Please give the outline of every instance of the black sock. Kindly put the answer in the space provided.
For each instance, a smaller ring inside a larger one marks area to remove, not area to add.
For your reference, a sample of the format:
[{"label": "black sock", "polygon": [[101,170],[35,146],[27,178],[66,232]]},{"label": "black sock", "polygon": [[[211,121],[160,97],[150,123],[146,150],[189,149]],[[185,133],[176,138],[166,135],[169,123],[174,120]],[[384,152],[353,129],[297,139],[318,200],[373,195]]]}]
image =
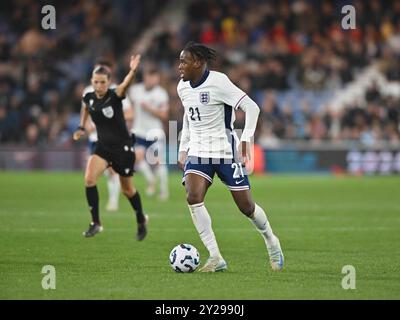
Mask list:
[{"label": "black sock", "polygon": [[132,206],[136,213],[136,215],[137,223],[140,224],[144,223],[145,219],[142,209],[142,205],[140,197],[139,192],[136,192],[135,195],[130,198],[128,198]]},{"label": "black sock", "polygon": [[99,206],[99,197],[98,193],[97,186],[94,186],[90,187],[86,187],[86,196],[89,207],[92,217],[92,221],[95,223],[100,225],[99,212],[98,208]]}]

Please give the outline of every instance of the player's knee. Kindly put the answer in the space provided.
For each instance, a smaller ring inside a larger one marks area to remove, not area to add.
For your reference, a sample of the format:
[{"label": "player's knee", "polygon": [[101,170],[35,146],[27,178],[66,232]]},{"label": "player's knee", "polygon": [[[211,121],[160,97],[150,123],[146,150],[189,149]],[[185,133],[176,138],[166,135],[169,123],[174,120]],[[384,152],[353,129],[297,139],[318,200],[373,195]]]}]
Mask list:
[{"label": "player's knee", "polygon": [[96,179],[95,177],[90,175],[86,175],[85,178],[85,185],[86,187],[90,187],[96,185]]},{"label": "player's knee", "polygon": [[133,187],[129,186],[121,186],[121,191],[127,198],[131,198],[136,192],[136,191]]},{"label": "player's knee", "polygon": [[187,201],[189,205],[191,205],[203,202],[204,201],[204,197],[201,193],[197,192],[188,192],[187,195]]},{"label": "player's knee", "polygon": [[247,201],[246,202],[240,205],[239,204],[239,208],[242,213],[248,217],[252,216],[252,215],[254,212],[255,208],[255,204],[253,202]]}]

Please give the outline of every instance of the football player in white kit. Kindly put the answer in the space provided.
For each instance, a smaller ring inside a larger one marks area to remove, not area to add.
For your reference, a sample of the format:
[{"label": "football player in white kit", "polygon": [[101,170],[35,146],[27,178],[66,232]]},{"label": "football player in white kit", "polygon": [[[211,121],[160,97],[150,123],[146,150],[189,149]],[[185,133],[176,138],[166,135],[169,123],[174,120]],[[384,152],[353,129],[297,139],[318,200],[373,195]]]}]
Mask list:
[{"label": "football player in white kit", "polygon": [[[105,171],[105,175],[107,179],[108,199],[106,206],[106,211],[117,211],[119,207],[120,186],[119,177],[117,173],[115,173],[113,169],[110,167]],[[93,153],[98,139],[97,134],[96,128],[91,120],[87,121],[87,125],[86,129],[88,133],[89,149],[89,153],[92,154]],[[100,59],[94,64],[94,69],[100,66],[106,67],[112,70],[112,66],[110,62],[106,60]],[[95,91],[92,85],[88,85],[83,91],[82,97],[89,92]],[[124,110],[130,107],[129,99],[125,99],[121,102],[123,103]],[[115,89],[117,85],[113,82],[110,87],[111,89]],[[86,107],[82,101],[82,108]]]},{"label": "football player in white kit", "polygon": [[[166,139],[163,121],[167,121],[169,109],[169,99],[167,91],[159,85],[160,79],[160,75],[155,67],[150,66],[144,69],[143,82],[132,86],[128,91],[128,96],[134,109],[134,121],[132,131],[135,135],[136,139],[135,149],[136,155],[136,170],[143,173],[147,183],[146,193],[150,196],[154,194],[156,190],[156,180],[159,180],[159,196],[160,200],[167,200],[169,195],[168,180],[168,171],[165,159],[166,145]],[[155,168],[156,177],[151,168]]]},{"label": "football player in white kit", "polygon": [[[247,216],[261,234],[265,242],[272,270],[279,270],[283,268],[284,259],[279,240],[272,230],[264,210],[253,201],[251,194],[249,181],[244,165],[249,159],[250,141],[255,132],[259,111],[257,104],[240,89],[232,83],[228,77],[222,73],[208,70],[207,63],[216,57],[214,50],[197,43],[189,42],[181,52],[180,57],[179,71],[181,79],[176,89],[184,107],[183,126],[179,152],[178,164],[184,171],[183,180],[186,190],[187,200],[192,219],[203,243],[211,255],[199,271],[204,272],[215,272],[227,269],[227,264],[220,252],[211,224],[211,218],[204,204],[205,194],[212,183],[215,173],[230,190],[234,200],[240,211]],[[245,112],[245,127],[239,141],[233,129],[235,111],[238,107]]]}]

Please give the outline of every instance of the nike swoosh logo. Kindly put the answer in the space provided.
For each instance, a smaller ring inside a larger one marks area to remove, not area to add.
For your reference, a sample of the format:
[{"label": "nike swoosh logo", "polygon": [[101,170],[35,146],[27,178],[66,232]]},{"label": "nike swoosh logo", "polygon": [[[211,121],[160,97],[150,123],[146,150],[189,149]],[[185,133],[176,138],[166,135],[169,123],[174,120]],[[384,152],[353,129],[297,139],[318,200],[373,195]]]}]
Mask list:
[{"label": "nike swoosh logo", "polygon": [[239,181],[235,181],[236,186],[238,184],[239,184],[245,180],[243,179]]}]

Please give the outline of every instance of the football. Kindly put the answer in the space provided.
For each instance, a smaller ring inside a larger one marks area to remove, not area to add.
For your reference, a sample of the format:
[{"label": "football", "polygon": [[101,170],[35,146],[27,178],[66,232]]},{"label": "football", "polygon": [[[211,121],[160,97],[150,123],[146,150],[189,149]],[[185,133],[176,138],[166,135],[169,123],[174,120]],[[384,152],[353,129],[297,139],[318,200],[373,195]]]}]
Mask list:
[{"label": "football", "polygon": [[176,272],[187,273],[194,272],[200,264],[200,256],[198,251],[193,245],[187,244],[180,244],[175,247],[172,250],[169,257],[171,266]]}]

